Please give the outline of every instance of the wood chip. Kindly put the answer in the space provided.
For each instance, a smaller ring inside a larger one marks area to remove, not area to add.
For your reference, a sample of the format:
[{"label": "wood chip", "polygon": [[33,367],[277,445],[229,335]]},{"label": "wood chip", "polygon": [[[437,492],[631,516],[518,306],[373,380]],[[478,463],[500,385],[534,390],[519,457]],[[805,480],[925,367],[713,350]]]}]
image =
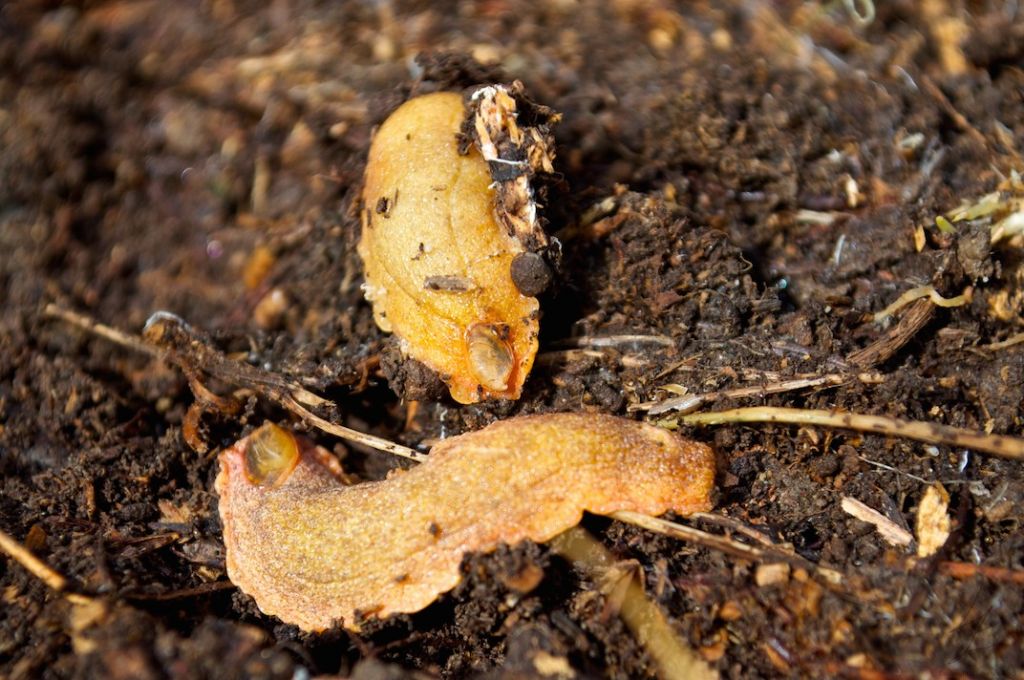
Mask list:
[{"label": "wood chip", "polygon": [[917,551],[918,557],[928,557],[934,554],[944,545],[950,534],[951,521],[948,514],[949,494],[940,483],[936,483],[927,488],[919,504],[916,517],[916,529],[918,544]]},{"label": "wood chip", "polygon": [[788,582],[790,574],[790,565],[786,563],[758,564],[755,573],[755,582],[760,587],[767,587],[784,584]]},{"label": "wood chip", "polygon": [[841,506],[844,511],[860,520],[873,525],[885,541],[894,546],[908,546],[913,540],[911,533],[877,511],[852,497],[844,496],[841,502]]}]

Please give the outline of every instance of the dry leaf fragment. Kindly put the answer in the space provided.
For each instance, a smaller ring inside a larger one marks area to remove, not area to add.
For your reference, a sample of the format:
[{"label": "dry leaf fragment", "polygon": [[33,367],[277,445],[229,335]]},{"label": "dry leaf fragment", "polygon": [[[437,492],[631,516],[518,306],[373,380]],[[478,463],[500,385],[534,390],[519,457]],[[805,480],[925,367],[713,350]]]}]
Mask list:
[{"label": "dry leaf fragment", "polygon": [[944,545],[950,534],[951,521],[948,513],[949,497],[948,493],[941,484],[937,483],[927,487],[919,504],[916,519],[916,530],[918,542],[917,553],[919,557],[927,557],[933,555]]},{"label": "dry leaf fragment", "polygon": [[471,403],[490,398],[518,398],[537,351],[539,305],[536,298],[522,294],[512,280],[512,262],[525,248],[498,223],[495,208],[495,195],[487,162],[474,147],[461,156],[457,135],[466,115],[462,100],[456,93],[436,93],[412,99],[397,109],[381,126],[371,145],[363,189],[362,234],[358,249],[365,267],[364,295],[372,302],[377,326],[399,337],[402,354],[424,363],[443,378],[456,402]]},{"label": "dry leaf fragment", "polygon": [[625,510],[657,515],[670,510],[687,513],[708,509],[714,474],[714,457],[708,446],[682,439],[660,428],[610,416],[569,414],[524,417],[498,422],[480,431],[445,440],[434,447],[426,463],[382,481],[347,486],[340,481],[341,468],[327,451],[268,424],[220,454],[221,470],[217,480],[229,578],[254,598],[261,610],[307,630],[318,631],[338,623],[357,630],[356,612],[379,617],[422,609],[460,581],[459,565],[465,552],[484,552],[523,540],[546,541],[578,523],[584,510],[602,514]]}]

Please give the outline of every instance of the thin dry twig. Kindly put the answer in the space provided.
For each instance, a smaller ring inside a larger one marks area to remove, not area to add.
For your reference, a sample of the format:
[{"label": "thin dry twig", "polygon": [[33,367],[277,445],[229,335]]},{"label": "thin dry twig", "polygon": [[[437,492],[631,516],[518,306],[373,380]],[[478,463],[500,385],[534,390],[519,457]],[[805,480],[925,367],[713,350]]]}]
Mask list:
[{"label": "thin dry twig", "polygon": [[864,456],[858,455],[858,458],[866,463],[875,467],[895,473],[922,484],[931,484],[932,482],[919,476],[908,473],[895,467],[884,464],[878,461],[872,460]]},{"label": "thin dry twig", "polygon": [[559,341],[553,344],[559,347],[593,348],[600,347],[617,347],[622,345],[639,344],[651,344],[669,347],[674,346],[674,341],[667,336],[659,335],[624,334],[604,336],[580,336]]},{"label": "thin dry twig", "polygon": [[961,306],[970,302],[973,295],[973,289],[969,287],[965,288],[962,294],[945,299],[932,285],[926,285],[913,288],[904,292],[891,304],[874,315],[874,322],[879,323],[889,318],[897,311],[903,307],[917,300],[926,298],[934,305],[947,308]]},{"label": "thin dry twig", "polygon": [[1004,340],[988,344],[988,345],[981,346],[981,349],[992,350],[992,351],[1004,349],[1014,346],[1018,344],[1024,343],[1024,333],[1018,333]]},{"label": "thin dry twig", "polygon": [[232,582],[223,580],[204,583],[193,587],[160,593],[128,592],[120,593],[126,599],[137,601],[169,601],[207,595],[214,592],[237,588]]},{"label": "thin dry twig", "polygon": [[696,370],[695,365],[700,355],[692,355],[671,364],[654,376],[654,380],[660,380],[677,371],[692,371]]},{"label": "thin dry twig", "polygon": [[766,560],[777,560],[806,569],[816,574],[830,585],[838,585],[843,582],[843,574],[835,570],[817,565],[794,553],[785,550],[774,544],[763,547],[752,546],[667,520],[629,511],[620,511],[612,514],[613,518],[660,534],[694,543],[754,562],[762,562]]},{"label": "thin dry twig", "polygon": [[553,364],[566,363],[586,358],[603,358],[607,355],[603,352],[595,350],[577,349],[567,349],[563,350],[555,350],[538,353],[534,362],[539,365],[549,365]]},{"label": "thin dry twig", "polygon": [[11,536],[0,529],[0,549],[7,554],[31,574],[57,593],[61,593],[71,602],[75,604],[85,604],[92,601],[91,597],[72,592],[67,592],[69,585],[67,578],[63,576],[33,554]]},{"label": "thin dry twig", "polygon": [[160,356],[160,350],[148,344],[138,337],[98,322],[91,318],[73,311],[61,308],[51,303],[46,305],[42,314],[47,317],[61,320],[131,350],[152,356]]},{"label": "thin dry twig", "polygon": [[147,323],[144,339],[97,322],[85,316],[49,304],[44,311],[48,316],[61,319],[124,347],[163,359],[179,367],[186,375],[199,400],[223,408],[229,408],[225,400],[212,392],[198,380],[198,372],[206,373],[227,384],[249,388],[280,405],[324,432],[380,450],[420,462],[426,459],[425,455],[387,440],[330,422],[308,410],[305,406],[318,406],[333,410],[337,408],[334,403],[307,390],[296,382],[287,378],[229,358],[206,343],[185,322],[175,315],[159,312],[153,315]]},{"label": "thin dry twig", "polygon": [[182,319],[176,315],[165,312],[155,312],[148,320],[144,329],[142,341],[161,351],[162,358],[176,365],[192,378],[200,371],[228,384],[247,387],[271,398],[279,403],[287,396],[302,404],[317,407],[334,407],[333,403],[311,392],[295,381],[285,377],[230,358],[214,348]]},{"label": "thin dry twig", "polygon": [[909,546],[914,539],[912,534],[875,509],[852,497],[844,496],[841,500],[841,507],[845,512],[862,521],[873,525],[885,541],[895,546]]},{"label": "thin dry twig", "polygon": [[767,535],[749,526],[738,519],[721,514],[709,512],[697,512],[688,516],[688,519],[703,521],[712,524],[725,527],[750,538],[765,546],[772,547],[779,547]]},{"label": "thin dry twig", "polygon": [[908,310],[902,315],[897,323],[890,328],[880,337],[865,347],[850,353],[846,360],[851,364],[861,368],[867,368],[882,363],[894,355],[925,327],[935,314],[935,306],[927,300],[917,300],[912,302]]},{"label": "thin dry twig", "polygon": [[[628,579],[619,604],[619,614],[659,667],[659,676],[668,680],[712,679],[720,676],[673,629],[656,603],[646,596],[641,582],[633,572],[622,571],[620,578]],[[613,574],[616,567],[616,560],[609,550],[580,527],[574,527],[551,540],[552,549],[572,562],[597,582]]]},{"label": "thin dry twig", "polygon": [[956,126],[979,144],[982,148],[989,149],[989,144],[986,138],[963,114],[959,112],[941,89],[937,86],[933,80],[926,75],[920,74],[919,77],[924,89],[940,106],[952,120]]},{"label": "thin dry twig", "polygon": [[765,385],[736,388],[711,392],[689,394],[660,401],[638,403],[628,407],[629,412],[647,411],[652,415],[657,415],[671,411],[677,411],[683,414],[691,413],[709,402],[732,398],[762,397],[768,395],[814,387],[841,385],[849,379],[839,374],[828,374],[822,376],[781,381]]},{"label": "thin dry twig", "polygon": [[1001,567],[950,561],[939,562],[939,570],[953,578],[962,579],[972,578],[979,575],[994,581],[1008,582],[1024,586],[1024,570],[1017,570]]},{"label": "thin dry twig", "polygon": [[968,448],[1009,459],[1024,460],[1024,439],[969,430],[924,421],[909,421],[883,416],[852,413],[833,410],[772,407],[748,407],[715,412],[709,412],[685,415],[676,420],[663,423],[668,428],[680,424],[700,426],[755,422],[815,425],[860,431],[906,438],[929,443]]},{"label": "thin dry twig", "polygon": [[288,396],[280,404],[319,429],[344,439],[421,463],[427,460],[428,456],[412,449],[373,435],[366,434],[344,426],[333,423],[313,413]]}]

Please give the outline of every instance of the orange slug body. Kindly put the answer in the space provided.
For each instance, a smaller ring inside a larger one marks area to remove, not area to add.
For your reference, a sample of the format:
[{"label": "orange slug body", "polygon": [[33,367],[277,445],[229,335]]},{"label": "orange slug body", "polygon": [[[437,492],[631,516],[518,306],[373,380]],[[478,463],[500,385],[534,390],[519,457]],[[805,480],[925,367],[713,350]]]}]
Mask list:
[{"label": "orange slug body", "polygon": [[537,352],[539,304],[536,298],[521,294],[511,279],[512,261],[524,247],[496,222],[493,184],[486,162],[474,148],[461,156],[456,136],[466,113],[460,96],[454,93],[436,93],[413,98],[401,106],[379,127],[370,149],[362,198],[362,234],[357,248],[365,267],[364,291],[380,329],[397,334],[403,354],[427,365],[444,379],[454,400],[471,404],[488,398],[518,399]]},{"label": "orange slug body", "polygon": [[[485,552],[524,540],[546,541],[578,523],[584,510],[604,515],[624,509],[656,516],[670,510],[685,514],[709,509],[715,462],[711,449],[655,427],[612,416],[584,414],[555,414],[514,418],[437,444],[424,464],[377,482],[344,485],[339,464],[327,451],[297,437],[291,450],[278,427],[268,424],[221,453],[217,482],[229,577],[266,612],[312,632],[340,624],[358,630],[357,611],[371,618],[418,611],[460,582],[459,564],[466,552]],[[288,449],[284,455],[258,457],[259,475],[249,470],[255,440]],[[271,463],[286,471],[279,475],[266,468]]]}]

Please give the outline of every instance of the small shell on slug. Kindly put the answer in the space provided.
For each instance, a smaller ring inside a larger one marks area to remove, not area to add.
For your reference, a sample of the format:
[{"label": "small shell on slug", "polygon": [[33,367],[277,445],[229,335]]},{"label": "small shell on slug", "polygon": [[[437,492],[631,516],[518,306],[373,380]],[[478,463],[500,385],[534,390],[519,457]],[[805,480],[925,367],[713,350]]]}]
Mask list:
[{"label": "small shell on slug", "polygon": [[272,423],[266,423],[249,435],[244,451],[244,468],[246,476],[251,483],[262,486],[273,486],[283,481],[299,462],[299,446],[294,434]]},{"label": "small shell on slug", "polygon": [[589,414],[553,414],[514,418],[436,444],[427,462],[381,481],[345,486],[338,463],[324,450],[298,437],[299,462],[276,485],[254,484],[247,470],[247,453],[254,434],[222,452],[217,480],[229,578],[254,599],[262,611],[312,632],[340,624],[357,631],[357,612],[376,617],[419,611],[459,583],[461,558],[468,552],[485,552],[524,540],[546,541],[578,523],[584,510],[604,515],[624,509],[656,516],[670,510],[683,514],[709,509],[714,475],[714,456],[708,446],[683,439],[665,430],[622,418]]},{"label": "small shell on slug", "polygon": [[[372,303],[377,326],[398,336],[404,355],[417,360],[445,378],[453,400],[470,404],[484,399],[517,399],[537,353],[539,305],[536,298],[521,293],[512,278],[512,262],[524,249],[518,239],[499,224],[495,212],[495,194],[487,162],[473,146],[462,156],[457,136],[466,114],[461,96],[451,92],[424,95],[405,102],[379,127],[370,149],[362,195],[362,230],[358,251],[364,263],[366,298]],[[477,329],[488,325],[505,329],[501,342],[508,358],[493,342],[491,359],[484,358],[489,343]]]}]

